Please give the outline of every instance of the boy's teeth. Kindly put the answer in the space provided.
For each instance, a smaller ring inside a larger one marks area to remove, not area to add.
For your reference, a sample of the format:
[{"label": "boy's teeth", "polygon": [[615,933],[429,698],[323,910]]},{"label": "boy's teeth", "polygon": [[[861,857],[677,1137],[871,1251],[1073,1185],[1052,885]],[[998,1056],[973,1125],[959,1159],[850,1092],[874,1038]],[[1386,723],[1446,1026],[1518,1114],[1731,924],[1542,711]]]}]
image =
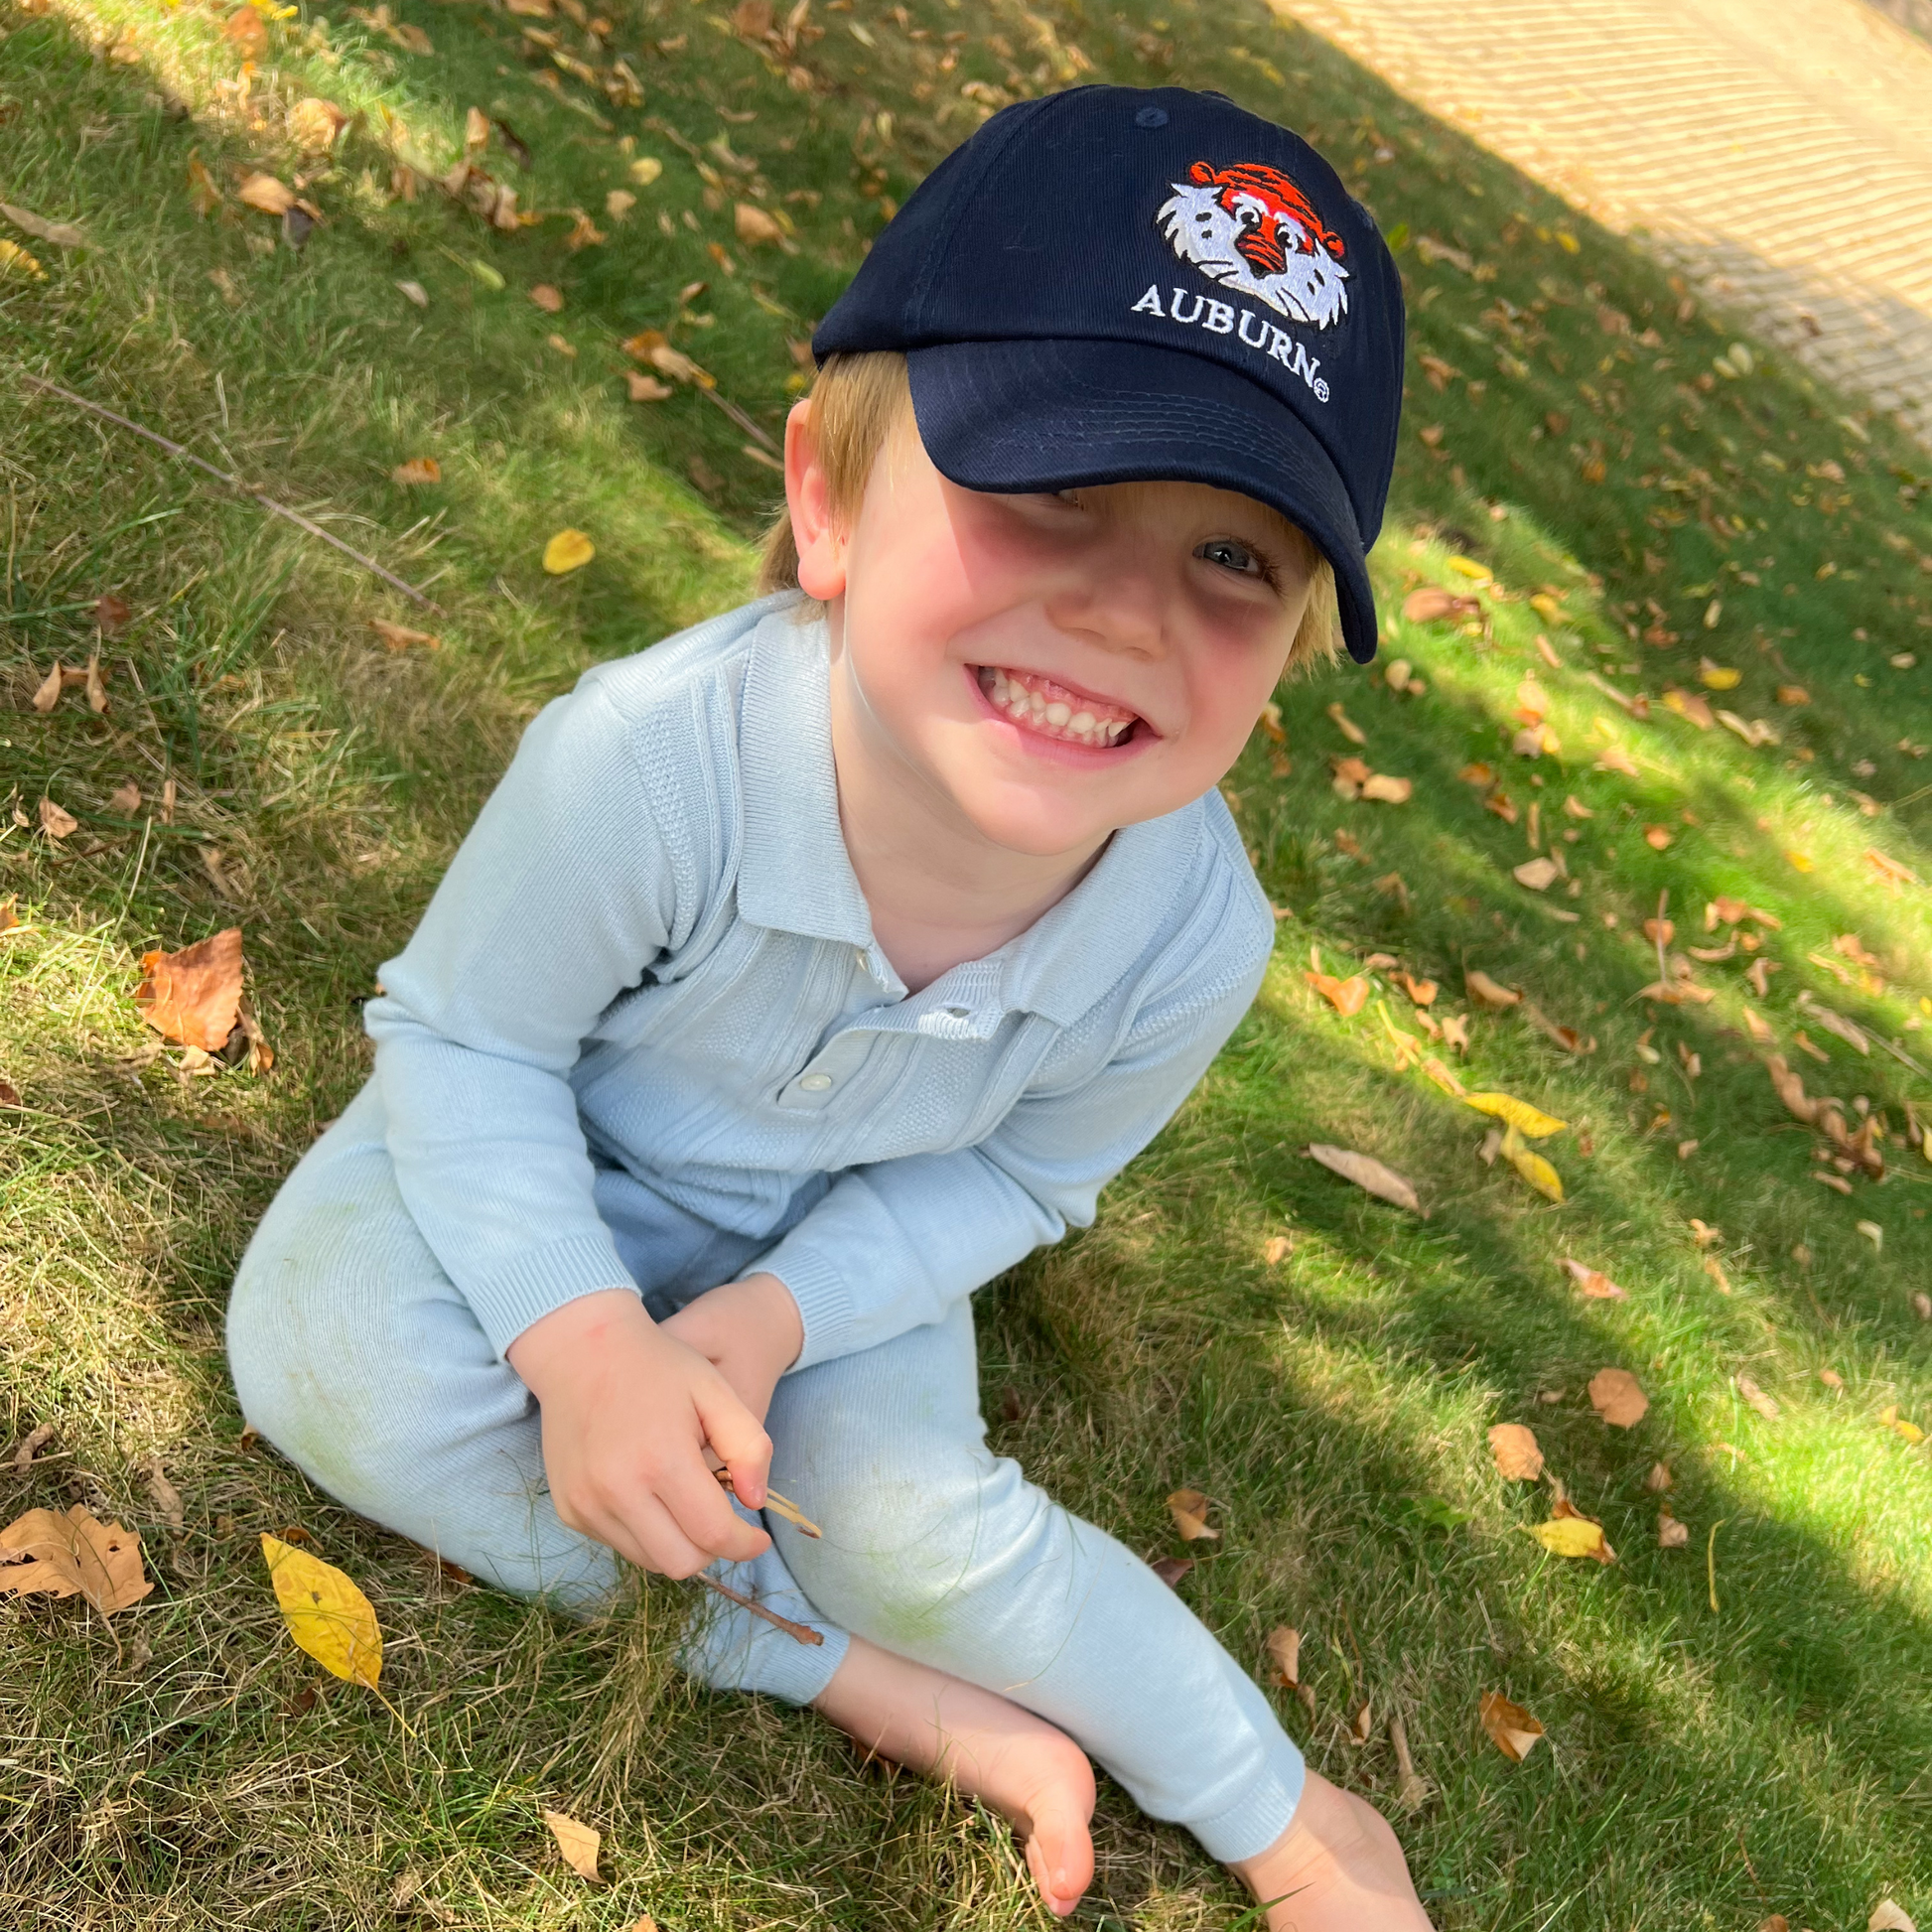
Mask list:
[{"label": "boy's teeth", "polygon": [[981,688],[996,707],[1043,734],[1104,749],[1121,743],[1137,721],[1131,714],[1103,719],[1087,706],[1043,694],[997,667],[983,667],[977,675]]}]

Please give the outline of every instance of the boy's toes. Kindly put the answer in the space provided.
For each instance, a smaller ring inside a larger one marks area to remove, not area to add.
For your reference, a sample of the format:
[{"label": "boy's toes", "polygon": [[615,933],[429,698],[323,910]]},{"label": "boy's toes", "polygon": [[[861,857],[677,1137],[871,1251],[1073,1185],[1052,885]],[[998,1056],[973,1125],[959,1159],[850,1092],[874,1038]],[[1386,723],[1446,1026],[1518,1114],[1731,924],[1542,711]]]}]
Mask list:
[{"label": "boy's toes", "polygon": [[1027,1863],[1049,1909],[1060,1917],[1072,1912],[1087,1889],[1093,1876],[1093,1853],[1086,1815],[1076,1810],[1059,1810],[1044,1806],[1035,1812],[1026,1846]]}]

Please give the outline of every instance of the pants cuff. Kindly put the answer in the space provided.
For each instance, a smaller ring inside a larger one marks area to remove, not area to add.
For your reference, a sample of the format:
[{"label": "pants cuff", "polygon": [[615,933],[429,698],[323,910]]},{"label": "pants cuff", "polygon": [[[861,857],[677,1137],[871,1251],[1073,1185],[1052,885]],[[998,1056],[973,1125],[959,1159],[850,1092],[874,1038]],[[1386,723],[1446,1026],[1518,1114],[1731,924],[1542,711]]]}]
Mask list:
[{"label": "pants cuff", "polygon": [[1225,1865],[1257,1857],[1275,1844],[1290,1827],[1306,1784],[1306,1768],[1299,1751],[1289,1746],[1293,1762],[1283,1761],[1271,1766],[1269,1774],[1248,1783],[1237,1802],[1205,1817],[1180,1819],[1214,1861]]}]

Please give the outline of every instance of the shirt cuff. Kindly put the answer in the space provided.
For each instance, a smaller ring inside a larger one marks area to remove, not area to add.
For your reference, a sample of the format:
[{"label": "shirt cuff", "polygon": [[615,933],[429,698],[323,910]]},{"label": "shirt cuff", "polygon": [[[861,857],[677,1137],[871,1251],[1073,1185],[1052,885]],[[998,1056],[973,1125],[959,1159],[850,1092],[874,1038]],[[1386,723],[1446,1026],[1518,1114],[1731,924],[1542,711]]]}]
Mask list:
[{"label": "shirt cuff", "polygon": [[507,1360],[507,1347],[527,1328],[551,1311],[585,1295],[619,1287],[641,1294],[608,1234],[579,1236],[530,1252],[475,1282],[457,1285],[500,1360]]},{"label": "shirt cuff", "polygon": [[850,1289],[838,1271],[822,1256],[802,1248],[789,1255],[764,1258],[751,1265],[754,1271],[770,1274],[782,1282],[798,1306],[803,1334],[801,1349],[787,1374],[851,1352],[851,1338],[854,1328],[854,1310]]}]

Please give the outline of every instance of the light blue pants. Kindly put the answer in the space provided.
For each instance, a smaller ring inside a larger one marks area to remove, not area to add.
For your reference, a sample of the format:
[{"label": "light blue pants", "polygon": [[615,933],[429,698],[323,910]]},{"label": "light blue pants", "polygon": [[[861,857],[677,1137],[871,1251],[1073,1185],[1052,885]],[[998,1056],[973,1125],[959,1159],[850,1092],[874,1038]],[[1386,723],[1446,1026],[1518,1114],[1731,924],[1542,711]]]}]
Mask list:
[{"label": "light blue pants", "polygon": [[[707,1686],[810,1703],[831,1680],[852,1633],[1005,1696],[1064,1729],[1154,1818],[1183,1824],[1222,1863],[1255,1856],[1285,1831],[1304,1784],[1303,1760],[1261,1691],[1173,1592],[1121,1544],[1059,1507],[985,1445],[970,1303],[962,1300],[943,1322],[781,1379],[767,1418],[776,1485],[825,1531],[816,1542],[770,1514],[773,1548],[750,1564],[714,1566],[717,1579],[825,1634],[813,1648],[708,1594],[685,1634],[678,1662]],[[366,1092],[310,1152],[271,1205],[240,1266],[226,1322],[230,1365],[245,1417],[316,1483],[351,1509],[424,1545],[489,1583],[583,1616],[608,1604],[619,1583],[618,1558],[560,1521],[547,1494],[535,1398],[495,1353],[405,1210],[382,1140],[380,1104]],[[660,1317],[701,1290],[646,1295]]]}]

